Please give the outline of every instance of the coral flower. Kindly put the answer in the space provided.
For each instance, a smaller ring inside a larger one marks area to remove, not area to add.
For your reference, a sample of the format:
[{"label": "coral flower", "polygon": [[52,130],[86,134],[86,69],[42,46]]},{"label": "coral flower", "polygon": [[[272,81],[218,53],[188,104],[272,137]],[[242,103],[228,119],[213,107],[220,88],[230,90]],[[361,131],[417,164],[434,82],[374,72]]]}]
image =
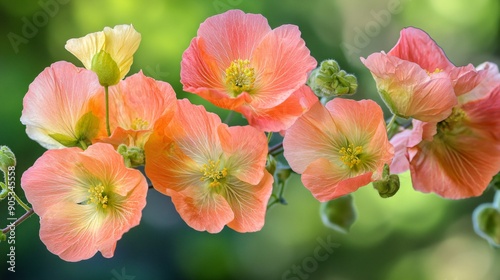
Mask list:
[{"label": "coral flower", "polygon": [[67,261],[78,261],[90,258],[99,250],[104,257],[109,258],[113,256],[117,241],[131,228],[139,224],[142,210],[146,203],[146,195],[148,188],[146,180],[138,170],[126,168],[123,162],[123,158],[108,144],[96,143],[83,152],[80,148],[69,148],[46,151],[23,175],[21,179],[21,184],[28,200],[32,205],[34,210],[40,217],[40,238],[50,251]]},{"label": "coral flower", "polygon": [[61,61],[53,64],[40,73],[30,85],[29,89],[23,100],[23,108],[21,121],[26,127],[26,132],[29,137],[48,149],[77,146],[84,147],[90,144],[93,139],[105,133],[105,128],[99,103],[102,99],[103,90],[99,84],[96,74],[83,68],[78,68],[67,62]]},{"label": "coral flower", "polygon": [[[249,120],[250,124],[266,131],[277,131],[286,129],[289,124],[287,111],[302,111],[302,105],[296,98],[288,99],[291,95],[302,87],[307,81],[308,73],[314,69],[316,62],[302,40],[297,26],[291,25],[284,25],[272,30],[263,16],[255,14],[246,14],[239,10],[232,10],[225,13],[211,17],[201,24],[196,38],[192,40],[190,45],[183,55],[181,66],[181,80],[185,91],[197,94],[220,107],[240,112]],[[286,101],[286,104],[274,112],[273,109]]]},{"label": "coral flower", "polygon": [[442,197],[454,199],[466,198],[482,194],[495,174],[500,170],[500,76],[497,65],[490,63],[484,63],[476,69],[480,71],[485,71],[485,77],[481,83],[471,90],[458,98],[460,104],[453,108],[452,114],[444,120],[439,122],[423,122],[414,120],[412,131],[408,130],[395,136],[391,141],[396,147],[396,156],[390,171],[401,172],[409,168],[411,172],[413,187],[421,192],[434,192]]},{"label": "coral flower", "polygon": [[81,38],[71,39],[67,41],[65,48],[79,59],[87,69],[90,69],[98,73],[101,84],[106,85],[113,85],[118,83],[128,73],[133,62],[133,55],[137,50],[141,40],[141,35],[136,31],[132,25],[118,25],[113,28],[105,27],[103,31],[91,33]]},{"label": "coral flower", "polygon": [[306,113],[299,118],[286,132],[283,143],[284,149],[284,155],[292,169],[302,175],[302,182],[318,200],[324,202],[348,194],[373,181],[381,178],[383,166],[391,162],[393,155],[393,148],[387,138],[386,129],[381,108],[374,102],[370,100],[358,101],[336,98],[326,104],[326,108],[318,102]]},{"label": "coral flower", "polygon": [[379,93],[384,101],[394,114],[406,118],[412,117],[419,120],[429,122],[442,120],[451,114],[452,109],[457,103],[456,97],[471,90],[483,79],[483,74],[470,65],[462,67],[455,67],[448,59],[441,48],[422,30],[415,28],[406,28],[401,31],[400,38],[395,47],[387,53],[375,53],[361,60],[370,71],[376,82]]},{"label": "coral flower", "polygon": [[272,189],[273,177],[265,169],[267,150],[267,139],[263,133],[252,127],[229,127],[221,122],[217,115],[206,112],[203,107],[193,105],[187,100],[179,100],[178,109],[173,117],[164,117],[157,122],[154,132],[145,146],[146,158],[145,170],[155,189],[164,194],[170,196],[177,210],[186,223],[194,229],[214,233],[220,232],[225,225],[239,232],[259,231],[263,226],[267,205]]},{"label": "coral flower", "polygon": [[[99,141],[113,144],[116,148],[123,143],[128,149],[136,149],[137,152],[143,153],[144,145],[152,132],[156,120],[167,114],[172,114],[176,106],[176,96],[174,91],[170,84],[147,77],[141,71],[123,80],[118,84],[110,88],[110,125],[112,133],[111,137],[97,140]],[[139,161],[132,165],[141,165],[145,163]]]}]

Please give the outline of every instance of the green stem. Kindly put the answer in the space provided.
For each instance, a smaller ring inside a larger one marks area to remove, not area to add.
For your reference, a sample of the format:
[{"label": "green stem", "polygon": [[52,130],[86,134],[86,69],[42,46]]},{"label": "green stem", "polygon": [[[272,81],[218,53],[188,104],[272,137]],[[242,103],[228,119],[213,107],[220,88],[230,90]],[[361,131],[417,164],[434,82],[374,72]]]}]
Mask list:
[{"label": "green stem", "polygon": [[276,156],[280,154],[284,151],[283,148],[283,144],[282,142],[277,144],[276,145],[269,148],[268,154],[273,155],[271,156]]},{"label": "green stem", "polygon": [[267,209],[268,210],[274,205],[278,203],[285,205],[287,205],[287,203],[283,196],[284,191],[285,187],[285,182],[282,182],[278,183],[278,196],[274,195],[276,194],[271,194],[274,199],[271,203],[268,204]]},{"label": "green stem", "polygon": [[[27,212],[15,221],[13,225],[15,227],[24,221],[28,218],[34,213],[33,209],[30,208]],[[11,229],[11,227],[9,226],[5,227],[7,228],[2,229],[2,233],[7,234]]]},{"label": "green stem", "polygon": [[20,205],[27,211],[31,210],[31,208],[26,204],[18,197],[16,193],[13,192],[13,194],[18,204]]},{"label": "green stem", "polygon": [[110,136],[111,136],[110,126],[109,121],[109,93],[108,86],[104,86],[105,90],[105,101],[106,125],[107,135]]},{"label": "green stem", "polygon": [[85,150],[88,148],[87,144],[82,140],[81,139],[79,143],[82,149]]},{"label": "green stem", "polygon": [[493,202],[493,206],[498,209],[500,209],[500,192],[498,189],[495,193],[494,199]]},{"label": "green stem", "polygon": [[267,140],[268,144],[269,144],[272,138],[273,134],[273,132],[269,132],[267,135]]},{"label": "green stem", "polygon": [[393,114],[389,122],[386,127],[388,131],[390,130],[396,119],[396,115],[394,114]]}]

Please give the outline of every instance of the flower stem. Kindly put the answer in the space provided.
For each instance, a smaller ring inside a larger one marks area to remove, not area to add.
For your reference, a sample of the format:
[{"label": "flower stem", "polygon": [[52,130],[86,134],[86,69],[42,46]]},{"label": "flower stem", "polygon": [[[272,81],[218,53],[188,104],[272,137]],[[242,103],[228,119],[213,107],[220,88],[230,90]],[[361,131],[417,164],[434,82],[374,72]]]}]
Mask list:
[{"label": "flower stem", "polygon": [[21,205],[26,211],[30,211],[31,209],[28,205],[23,202],[17,195],[17,194],[13,192],[13,196],[14,194],[15,199],[19,205]]},{"label": "flower stem", "polygon": [[388,131],[390,130],[394,123],[396,119],[396,115],[394,114],[393,114],[389,122],[386,127]]},{"label": "flower stem", "polygon": [[281,142],[269,148],[268,154],[273,155],[271,156],[276,156],[280,154],[284,151],[283,148],[283,143]]},{"label": "flower stem", "polygon": [[110,136],[111,136],[110,126],[109,121],[109,93],[108,86],[104,86],[105,90],[105,105],[106,121],[106,125],[107,135]]},{"label": "flower stem", "polygon": [[[24,221],[31,216],[34,212],[32,208],[28,208],[30,209],[23,215],[19,218],[13,223],[14,227],[15,227]],[[2,233],[6,234],[7,233],[11,230],[11,226],[7,226],[6,228],[2,229]]]}]

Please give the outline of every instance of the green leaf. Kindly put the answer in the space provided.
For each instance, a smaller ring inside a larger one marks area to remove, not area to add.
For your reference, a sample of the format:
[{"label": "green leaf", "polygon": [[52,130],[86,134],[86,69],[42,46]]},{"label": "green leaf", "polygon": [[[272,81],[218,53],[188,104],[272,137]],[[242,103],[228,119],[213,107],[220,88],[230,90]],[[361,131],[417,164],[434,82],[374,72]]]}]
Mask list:
[{"label": "green leaf", "polygon": [[327,202],[322,203],[320,208],[320,212],[323,223],[326,226],[342,233],[347,233],[357,218],[357,214],[353,203],[353,199],[351,195],[346,195]]}]

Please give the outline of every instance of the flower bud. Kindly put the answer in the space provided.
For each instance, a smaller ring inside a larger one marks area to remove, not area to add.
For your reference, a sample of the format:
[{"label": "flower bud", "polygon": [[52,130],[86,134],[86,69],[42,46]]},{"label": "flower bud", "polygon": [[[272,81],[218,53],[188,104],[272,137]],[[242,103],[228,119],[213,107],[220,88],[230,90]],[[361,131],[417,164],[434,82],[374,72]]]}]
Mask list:
[{"label": "flower bud", "polygon": [[308,83],[317,96],[329,98],[340,95],[354,94],[356,91],[358,86],[356,76],[347,73],[343,70],[341,70],[339,65],[335,60],[329,59],[331,60],[324,60],[319,67],[312,72],[309,78]]},{"label": "flower bud", "polygon": [[14,154],[9,147],[5,146],[0,146],[0,170],[2,170],[6,175],[7,176],[9,167],[17,165],[16,164],[16,159]]},{"label": "flower bud", "polygon": [[102,86],[109,86],[116,85],[120,80],[120,72],[119,68],[117,64],[113,59],[110,54],[103,50],[94,55],[91,66],[91,70],[95,72],[98,76],[99,82]]},{"label": "flower bud", "polygon": [[353,202],[353,197],[349,194],[321,204],[320,211],[322,221],[324,225],[339,232],[343,233],[347,233],[352,225],[356,221],[357,216]]},{"label": "flower bud", "polygon": [[492,203],[485,203],[477,207],[474,211],[472,217],[474,229],[477,234],[488,241],[491,245],[496,247],[500,247],[500,213],[498,209],[494,207]]}]

